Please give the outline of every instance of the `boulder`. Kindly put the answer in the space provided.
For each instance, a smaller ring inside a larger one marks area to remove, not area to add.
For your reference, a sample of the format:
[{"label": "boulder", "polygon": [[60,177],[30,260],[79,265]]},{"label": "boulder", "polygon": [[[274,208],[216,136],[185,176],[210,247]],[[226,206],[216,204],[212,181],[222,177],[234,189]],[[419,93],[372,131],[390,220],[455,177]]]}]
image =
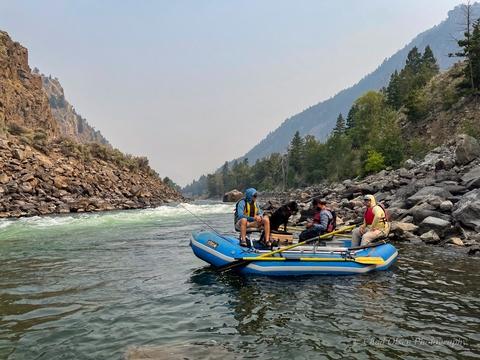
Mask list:
[{"label": "boulder", "polygon": [[480,254],[480,245],[475,245],[471,247],[470,247],[468,251],[468,255],[472,255],[471,256],[475,255]]},{"label": "boulder", "polygon": [[391,224],[391,228],[390,231],[396,233],[403,233],[408,231],[411,232],[415,232],[418,228],[419,227],[414,224],[410,223],[393,221]]},{"label": "boulder", "polygon": [[414,161],[415,160],[409,159],[405,161],[404,164],[405,169],[409,170],[414,168],[416,166],[416,162]]},{"label": "boulder", "polygon": [[444,181],[437,185],[437,186],[441,187],[448,191],[452,194],[454,195],[463,194],[467,192],[468,191],[466,187],[458,184],[456,181]]},{"label": "boulder", "polygon": [[415,181],[409,181],[409,184],[400,188],[397,190],[395,195],[398,200],[401,200],[406,199],[416,193],[420,187],[417,187],[417,185]]},{"label": "boulder", "polygon": [[437,161],[434,166],[435,166],[435,171],[446,170],[450,170],[455,164],[453,160],[453,159],[447,157],[442,159],[437,160]]},{"label": "boulder", "polygon": [[457,146],[455,151],[456,163],[459,165],[465,165],[467,164],[476,158],[480,157],[480,145],[476,139],[466,134],[462,134],[457,137]]},{"label": "boulder", "polygon": [[238,189],[234,189],[224,194],[223,198],[223,202],[236,202],[243,198],[243,193],[237,190]]},{"label": "boulder", "polygon": [[464,226],[470,228],[474,229],[480,226],[480,189],[476,189],[467,193],[462,197],[460,201],[455,204],[452,215],[459,222]]},{"label": "boulder", "polygon": [[17,160],[22,161],[24,158],[25,157],[23,151],[17,148],[14,148],[12,152],[12,156]]},{"label": "boulder", "polygon": [[0,176],[0,184],[5,184],[9,182],[10,181],[10,177],[4,173],[1,173]]},{"label": "boulder", "polygon": [[34,179],[34,174],[29,172],[22,176],[20,180],[23,182],[26,182]]},{"label": "boulder", "polygon": [[466,187],[470,189],[476,188],[480,188],[480,166],[477,166],[472,169],[464,175],[463,175],[461,179],[463,184],[465,184]]},{"label": "boulder", "polygon": [[420,237],[421,240],[428,244],[435,244],[440,242],[440,238],[438,235],[434,230],[430,230],[430,231],[423,233]]},{"label": "boulder", "polygon": [[431,216],[430,216],[426,218],[420,223],[419,228],[420,233],[424,233],[429,231],[432,230],[440,236],[445,236],[452,228],[452,226],[450,222],[443,219]]},{"label": "boulder", "polygon": [[389,207],[388,209],[388,213],[391,221],[392,220],[393,221],[401,219],[407,212],[407,210],[395,207]]},{"label": "boulder", "polygon": [[446,199],[451,198],[452,194],[446,190],[440,187],[434,186],[426,186],[421,189],[411,196],[406,201],[408,206],[413,206],[427,197],[433,195],[438,197],[441,199]]},{"label": "boulder", "polygon": [[413,238],[411,237],[417,237],[412,233],[415,232],[418,228],[419,227],[411,223],[399,222],[395,221],[391,223],[390,233],[394,235],[396,239],[409,241]]},{"label": "boulder", "polygon": [[399,176],[404,178],[411,179],[412,179],[414,175],[413,172],[410,171],[405,168],[400,168],[398,172]]},{"label": "boulder", "polygon": [[68,187],[67,180],[65,177],[61,176],[56,176],[53,181],[54,181],[54,186],[58,189],[63,189]]},{"label": "boulder", "polygon": [[465,246],[465,245],[462,240],[458,237],[452,237],[447,240],[447,243],[456,245],[457,246]]},{"label": "boulder", "polygon": [[22,192],[27,193],[31,193],[33,192],[33,188],[32,185],[27,182],[25,183],[24,183],[19,186],[19,190]]},{"label": "boulder", "polygon": [[425,202],[431,205],[436,209],[439,209],[441,204],[441,203],[445,200],[440,197],[436,195],[428,195],[428,196],[424,198],[424,202]]},{"label": "boulder", "polygon": [[453,205],[452,201],[448,200],[444,201],[440,204],[440,209],[447,212],[452,210],[454,205]]}]

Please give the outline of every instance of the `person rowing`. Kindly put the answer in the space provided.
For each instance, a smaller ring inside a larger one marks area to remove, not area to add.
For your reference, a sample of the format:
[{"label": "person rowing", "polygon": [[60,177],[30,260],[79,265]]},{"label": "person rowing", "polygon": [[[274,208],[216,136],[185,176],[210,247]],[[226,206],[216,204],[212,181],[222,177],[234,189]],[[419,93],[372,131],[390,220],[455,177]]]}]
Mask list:
[{"label": "person rowing", "polygon": [[314,198],[312,202],[312,207],[315,211],[313,219],[309,220],[306,225],[307,229],[301,232],[299,236],[299,241],[304,241],[308,239],[316,237],[325,233],[333,231],[335,228],[335,220],[331,210],[327,206],[327,201]]}]

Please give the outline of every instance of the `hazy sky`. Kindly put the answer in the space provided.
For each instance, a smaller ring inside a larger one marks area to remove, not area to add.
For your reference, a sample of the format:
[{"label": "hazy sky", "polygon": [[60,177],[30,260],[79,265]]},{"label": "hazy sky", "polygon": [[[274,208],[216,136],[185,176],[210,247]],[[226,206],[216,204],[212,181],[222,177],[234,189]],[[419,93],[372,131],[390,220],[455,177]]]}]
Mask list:
[{"label": "hazy sky", "polygon": [[148,156],[151,165],[163,176],[168,176],[183,186],[203,173],[212,171],[225,161],[241,156],[289,117],[355,83],[418,34],[445,19],[449,10],[462,1],[456,0],[342,0],[283,1],[279,0],[235,1],[173,0],[169,1],[71,0],[0,0],[0,28],[29,49],[31,68],[37,66],[42,72],[59,78],[69,102],[116,147],[127,153]]}]

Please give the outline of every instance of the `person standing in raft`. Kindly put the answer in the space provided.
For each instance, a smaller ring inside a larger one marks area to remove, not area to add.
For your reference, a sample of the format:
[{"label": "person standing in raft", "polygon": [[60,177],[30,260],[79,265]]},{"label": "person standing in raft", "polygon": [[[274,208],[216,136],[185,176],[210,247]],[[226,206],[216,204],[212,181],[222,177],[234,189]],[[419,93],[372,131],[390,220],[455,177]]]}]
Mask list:
[{"label": "person standing in raft", "polygon": [[364,195],[364,202],[367,207],[364,216],[364,220],[363,224],[352,232],[352,247],[366,245],[375,240],[381,237],[387,236],[389,230],[389,226],[384,208],[376,203],[376,198],[372,195]]},{"label": "person standing in raft", "polygon": [[326,201],[314,198],[312,202],[312,207],[316,210],[313,219],[306,224],[307,229],[301,232],[299,236],[299,241],[303,241],[314,238],[323,234],[328,231],[333,231],[328,228],[333,222],[334,218],[332,213],[327,207]]},{"label": "person standing in raft", "polygon": [[255,188],[250,188],[245,191],[245,197],[237,202],[235,210],[235,229],[240,232],[240,246],[247,246],[246,238],[247,228],[263,229],[264,233],[265,245],[269,247],[271,246],[270,237],[270,224],[269,217],[263,215],[263,211],[259,208],[256,201],[257,199],[257,192]]}]

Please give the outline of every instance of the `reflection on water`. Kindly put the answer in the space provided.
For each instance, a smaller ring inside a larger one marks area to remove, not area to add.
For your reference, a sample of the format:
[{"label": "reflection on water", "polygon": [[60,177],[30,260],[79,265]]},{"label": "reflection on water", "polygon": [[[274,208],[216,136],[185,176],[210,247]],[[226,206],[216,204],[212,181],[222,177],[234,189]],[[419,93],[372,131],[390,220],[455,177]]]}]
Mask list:
[{"label": "reflection on water", "polygon": [[[190,223],[183,214],[172,215],[173,209],[145,212],[118,212],[114,214],[70,216],[68,220],[47,218],[43,225],[41,218],[0,227],[0,358],[81,359],[209,358],[213,359],[254,358],[279,359],[354,358],[443,358],[480,357],[480,309],[479,290],[480,266],[478,258],[469,258],[449,250],[419,245],[401,245],[399,261],[390,271],[363,275],[342,277],[248,278],[231,273],[219,274],[194,257],[188,246],[189,232],[203,228],[194,220]],[[207,207],[195,209],[216,228],[227,231],[231,224],[231,210]],[[131,222],[123,223],[131,215]]]}]

